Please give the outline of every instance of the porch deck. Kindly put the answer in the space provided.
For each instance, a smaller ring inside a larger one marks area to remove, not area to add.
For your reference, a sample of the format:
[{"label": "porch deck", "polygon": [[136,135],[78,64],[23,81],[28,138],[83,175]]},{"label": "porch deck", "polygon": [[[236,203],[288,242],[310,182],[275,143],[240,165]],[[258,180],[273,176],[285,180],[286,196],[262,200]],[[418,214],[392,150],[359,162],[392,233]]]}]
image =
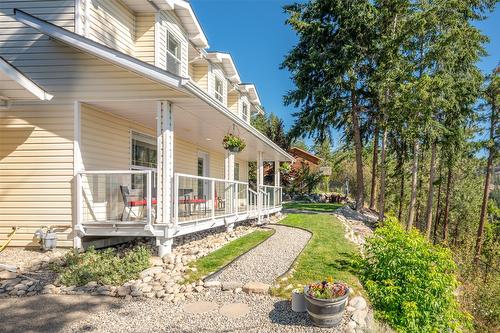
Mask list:
[{"label": "porch deck", "polygon": [[203,230],[224,226],[231,228],[234,223],[250,219],[262,219],[281,210],[282,188],[277,186],[260,186],[254,191],[247,182],[234,181],[176,173],[174,175],[174,192],[171,201],[163,201],[165,205],[173,207],[171,217],[157,221],[158,205],[162,205],[160,198],[156,198],[156,172],[152,170],[124,170],[122,171],[80,171],[77,176],[77,200],[78,220],[75,227],[80,237],[89,236],[148,236],[168,239]]}]

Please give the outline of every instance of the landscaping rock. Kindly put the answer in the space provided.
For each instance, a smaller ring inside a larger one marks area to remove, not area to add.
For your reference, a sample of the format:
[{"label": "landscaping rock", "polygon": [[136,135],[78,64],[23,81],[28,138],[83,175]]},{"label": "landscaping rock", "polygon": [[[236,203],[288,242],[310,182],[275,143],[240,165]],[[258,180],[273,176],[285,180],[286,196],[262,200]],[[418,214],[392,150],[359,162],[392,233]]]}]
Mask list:
[{"label": "landscaping rock", "polygon": [[164,262],[161,257],[156,256],[152,256],[151,258],[150,256],[150,262],[151,266],[155,267],[159,267],[163,266]]},{"label": "landscaping rock", "polygon": [[157,273],[161,273],[163,269],[162,267],[152,267],[145,270],[140,273],[140,278],[142,278],[142,279],[148,276],[153,276]]},{"label": "landscaping rock", "polygon": [[228,290],[232,290],[243,287],[242,286],[242,283],[237,281],[231,281],[227,282],[222,282],[222,290],[226,291]]},{"label": "landscaping rock", "polygon": [[5,271],[0,271],[0,280],[2,280],[15,279],[17,275],[15,272]]},{"label": "landscaping rock", "polygon": [[221,286],[221,282],[219,281],[208,281],[204,282],[204,287],[209,288],[220,288]]},{"label": "landscaping rock", "polygon": [[358,310],[362,310],[366,308],[367,307],[367,303],[365,299],[361,296],[357,296],[353,298],[352,298],[349,303],[350,306],[353,307]]},{"label": "landscaping rock", "polygon": [[244,292],[251,294],[251,293],[260,294],[267,294],[269,290],[270,286],[270,285],[264,283],[258,282],[248,282],[242,288]]},{"label": "landscaping rock", "polygon": [[117,295],[121,297],[124,297],[130,294],[131,290],[130,291],[130,287],[126,286],[122,286],[117,288]]}]

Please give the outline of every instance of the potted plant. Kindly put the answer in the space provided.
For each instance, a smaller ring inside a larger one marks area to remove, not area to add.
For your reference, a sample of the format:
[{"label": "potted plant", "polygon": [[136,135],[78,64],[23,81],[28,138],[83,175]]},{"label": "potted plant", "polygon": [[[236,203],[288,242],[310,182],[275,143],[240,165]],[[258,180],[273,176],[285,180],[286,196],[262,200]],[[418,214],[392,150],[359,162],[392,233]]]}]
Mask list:
[{"label": "potted plant", "polygon": [[246,144],[244,140],[235,134],[229,133],[224,136],[223,140],[223,144],[224,148],[232,152],[233,152],[237,153],[242,151],[246,146]]},{"label": "potted plant", "polygon": [[342,319],[345,309],[345,307],[349,293],[349,288],[345,283],[339,282],[334,282],[332,278],[329,278],[325,281],[309,284],[304,288],[304,292],[306,303],[306,308],[310,318],[315,326],[324,327],[332,327],[338,325]]}]

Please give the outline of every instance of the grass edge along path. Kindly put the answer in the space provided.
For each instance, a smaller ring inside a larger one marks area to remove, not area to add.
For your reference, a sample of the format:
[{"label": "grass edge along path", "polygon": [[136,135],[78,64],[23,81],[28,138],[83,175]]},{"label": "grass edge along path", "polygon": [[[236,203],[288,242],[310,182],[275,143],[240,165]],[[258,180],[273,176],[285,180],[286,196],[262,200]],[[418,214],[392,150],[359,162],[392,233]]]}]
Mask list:
[{"label": "grass edge along path", "polygon": [[280,276],[271,291],[272,295],[287,298],[291,298],[291,290],[288,285],[293,285],[294,288],[302,287],[307,284],[314,282],[323,280],[330,276],[336,281],[341,281],[346,283],[357,291],[361,291],[362,287],[358,279],[355,275],[352,261],[360,254],[355,245],[347,240],[344,236],[344,227],[340,221],[334,216],[325,214],[290,214],[279,223],[281,224],[293,227],[298,227],[312,232],[311,238],[293,265],[294,272],[283,275],[285,280]]},{"label": "grass edge along path", "polygon": [[221,269],[233,261],[233,260],[257,246],[274,234],[274,230],[268,229],[270,230],[256,230],[235,240],[212,252],[207,255],[196,260],[189,264],[189,267],[196,268],[196,272],[191,272],[185,277],[184,282],[189,283],[202,279],[208,275]]},{"label": "grass edge along path", "polygon": [[337,209],[343,206],[343,204],[331,203],[320,203],[300,202],[286,202],[288,203],[283,203],[283,209],[300,210],[311,211],[328,213],[332,213]]}]

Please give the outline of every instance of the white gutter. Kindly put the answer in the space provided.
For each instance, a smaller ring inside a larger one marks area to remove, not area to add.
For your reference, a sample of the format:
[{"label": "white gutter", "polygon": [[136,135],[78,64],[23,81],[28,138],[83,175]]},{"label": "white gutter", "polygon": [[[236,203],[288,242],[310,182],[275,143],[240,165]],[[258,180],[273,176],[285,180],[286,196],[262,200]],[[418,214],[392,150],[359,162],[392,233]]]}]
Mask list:
[{"label": "white gutter", "polygon": [[[51,100],[54,96],[46,92],[30,79],[27,77],[12,65],[0,56],[0,72],[2,72],[11,79],[18,84],[24,88],[33,95],[39,99],[43,101]],[[5,96],[6,99],[9,99],[8,96]]]},{"label": "white gutter", "polygon": [[89,39],[26,13],[18,9],[14,9],[15,18],[20,22],[64,43],[88,53],[145,77],[157,82],[176,88],[183,86],[190,79],[181,77],[163,70],[148,63],[142,61]]},{"label": "white gutter", "polygon": [[294,159],[293,157],[275,143],[255,128],[244,121],[233,113],[214,98],[200,88],[195,84],[191,82],[187,82],[185,85],[186,89],[216,109],[227,117],[231,119],[237,125],[242,127],[276,151],[283,156],[286,160],[293,161]]}]

